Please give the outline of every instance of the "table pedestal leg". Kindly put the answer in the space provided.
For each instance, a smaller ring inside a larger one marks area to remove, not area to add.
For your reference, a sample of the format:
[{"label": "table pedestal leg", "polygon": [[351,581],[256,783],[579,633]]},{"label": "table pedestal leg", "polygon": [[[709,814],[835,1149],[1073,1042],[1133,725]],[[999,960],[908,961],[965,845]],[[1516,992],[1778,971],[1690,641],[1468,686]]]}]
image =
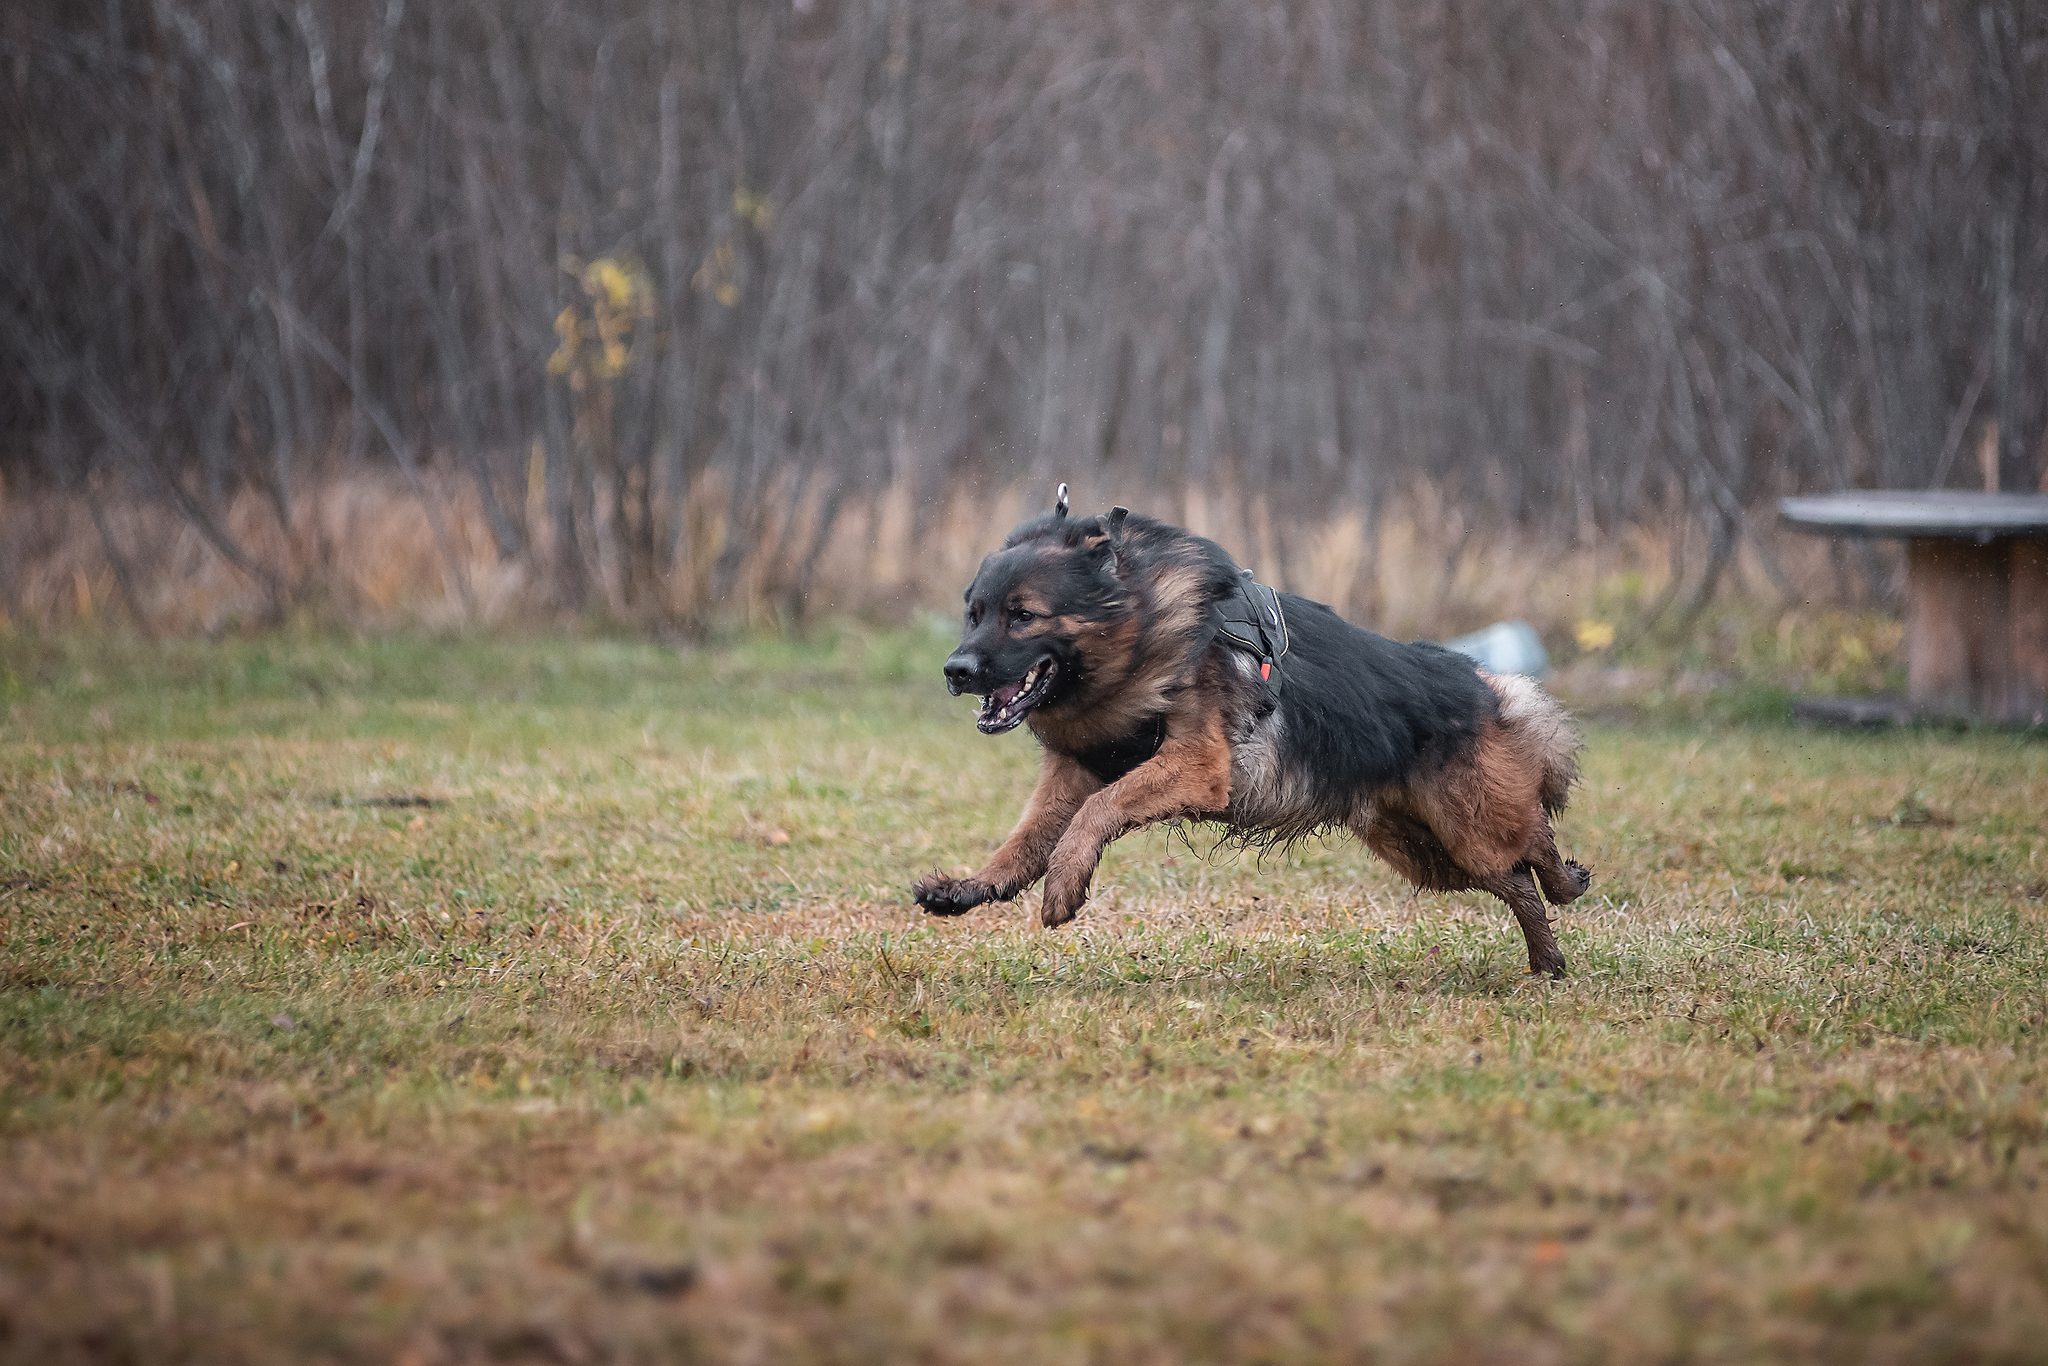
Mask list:
[{"label": "table pedestal leg", "polygon": [[2010,542],[2009,634],[2012,678],[2003,721],[2036,725],[2048,724],[2048,540],[2018,537]]},{"label": "table pedestal leg", "polygon": [[1929,714],[1982,719],[2003,708],[2011,670],[2009,607],[2010,545],[1997,542],[1983,545],[1947,540],[1915,540],[1908,543],[1908,690],[1910,699]]}]

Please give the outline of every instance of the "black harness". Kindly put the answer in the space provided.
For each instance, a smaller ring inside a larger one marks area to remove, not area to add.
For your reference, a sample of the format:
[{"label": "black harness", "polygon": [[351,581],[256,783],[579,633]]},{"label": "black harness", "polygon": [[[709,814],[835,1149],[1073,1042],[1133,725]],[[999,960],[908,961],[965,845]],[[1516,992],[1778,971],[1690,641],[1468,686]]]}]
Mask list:
[{"label": "black harness", "polygon": [[1258,662],[1262,686],[1269,702],[1277,701],[1281,683],[1279,663],[1289,650],[1288,629],[1278,591],[1254,580],[1250,569],[1241,569],[1235,592],[1216,604],[1220,635],[1234,647],[1253,655]]},{"label": "black harness", "polygon": [[[1233,593],[1214,605],[1219,636],[1234,648],[1250,653],[1257,661],[1266,704],[1261,713],[1276,705],[1281,683],[1279,663],[1289,649],[1288,630],[1278,592],[1255,581],[1249,569],[1242,570]],[[1166,713],[1160,713],[1146,720],[1132,733],[1073,755],[1076,761],[1105,784],[1113,783],[1156,755],[1166,738]]]}]

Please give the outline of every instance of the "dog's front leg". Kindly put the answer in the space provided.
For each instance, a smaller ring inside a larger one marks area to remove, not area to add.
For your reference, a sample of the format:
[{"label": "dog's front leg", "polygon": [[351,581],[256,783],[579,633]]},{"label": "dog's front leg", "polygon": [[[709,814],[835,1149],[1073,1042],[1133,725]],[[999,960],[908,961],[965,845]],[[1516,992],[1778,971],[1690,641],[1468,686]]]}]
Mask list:
[{"label": "dog's front leg", "polygon": [[1102,788],[1102,783],[1072,758],[1049,751],[1045,754],[1040,779],[1016,827],[985,868],[969,878],[950,878],[936,871],[917,881],[912,888],[913,899],[929,913],[955,916],[989,900],[1006,901],[1044,876],[1055,848],[1083,803]]},{"label": "dog's front leg", "polygon": [[1048,929],[1071,921],[1087,898],[1090,881],[1106,845],[1122,835],[1157,821],[1215,815],[1228,808],[1231,772],[1230,749],[1218,711],[1190,718],[1185,730],[1177,734],[1174,720],[1169,720],[1167,737],[1158,754],[1083,802],[1052,854],[1039,916]]}]

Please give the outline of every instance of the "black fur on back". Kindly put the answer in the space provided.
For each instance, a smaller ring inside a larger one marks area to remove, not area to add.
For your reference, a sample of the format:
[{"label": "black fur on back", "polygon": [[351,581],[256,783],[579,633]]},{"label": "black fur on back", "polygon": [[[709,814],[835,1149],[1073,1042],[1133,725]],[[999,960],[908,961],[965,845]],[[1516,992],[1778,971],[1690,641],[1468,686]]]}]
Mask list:
[{"label": "black fur on back", "polygon": [[1350,624],[1326,606],[1292,594],[1282,594],[1291,643],[1281,667],[1282,748],[1290,770],[1311,777],[1316,789],[1312,804],[1335,820],[1348,811],[1358,794],[1401,781],[1415,771],[1440,766],[1469,754],[1483,722],[1498,715],[1498,700],[1469,658],[1428,642],[1398,643]]}]

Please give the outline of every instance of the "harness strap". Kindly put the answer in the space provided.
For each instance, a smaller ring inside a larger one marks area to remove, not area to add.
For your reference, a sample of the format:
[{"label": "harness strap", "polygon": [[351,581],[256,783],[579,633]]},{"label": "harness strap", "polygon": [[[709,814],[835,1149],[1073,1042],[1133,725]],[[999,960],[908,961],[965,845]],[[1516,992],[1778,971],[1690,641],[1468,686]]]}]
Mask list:
[{"label": "harness strap", "polygon": [[1278,591],[1254,581],[1250,569],[1242,569],[1233,594],[1216,603],[1219,634],[1234,647],[1253,655],[1259,664],[1261,680],[1269,696],[1277,696],[1280,685],[1278,664],[1289,650],[1289,633]]}]

